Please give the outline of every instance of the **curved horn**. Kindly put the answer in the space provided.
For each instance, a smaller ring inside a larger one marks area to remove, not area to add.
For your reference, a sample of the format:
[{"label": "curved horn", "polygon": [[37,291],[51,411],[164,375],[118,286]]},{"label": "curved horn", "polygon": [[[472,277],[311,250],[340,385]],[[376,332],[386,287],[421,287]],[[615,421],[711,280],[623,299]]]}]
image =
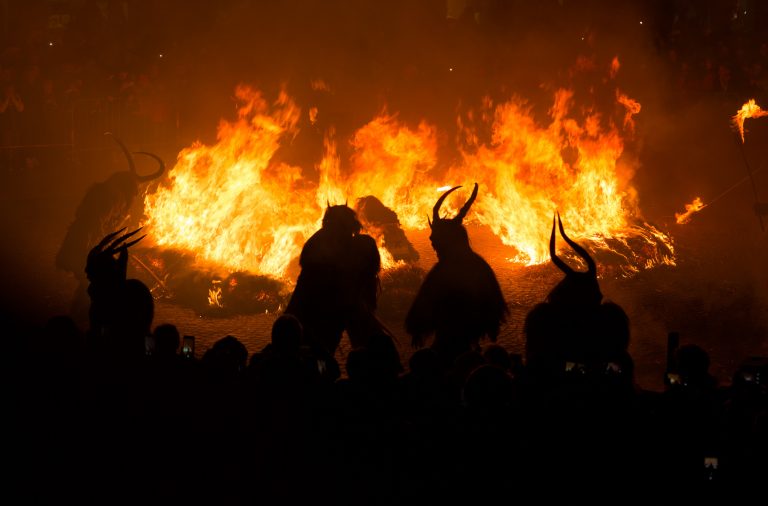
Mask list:
[{"label": "curved horn", "polygon": [[128,228],[124,227],[120,229],[107,235],[95,246],[94,250],[101,250],[111,241],[117,236],[123,232]]},{"label": "curved horn", "polygon": [[461,188],[461,186],[456,186],[447,191],[440,196],[433,208],[433,214],[432,221],[435,222],[440,220],[439,213],[440,208],[444,201],[447,196],[451,193],[457,189]]},{"label": "curved horn", "polygon": [[596,275],[596,265],[594,261],[587,251],[581,246],[574,241],[569,238],[564,231],[564,228],[558,212],[557,216],[559,227],[560,232],[563,238],[571,247],[575,251],[582,257],[586,263],[588,268],[587,272],[593,275]]},{"label": "curved horn", "polygon": [[110,132],[105,132],[104,136],[107,135],[114,139],[115,141],[120,147],[126,157],[129,166],[129,170],[135,175],[139,177],[136,172],[135,164],[133,158],[132,154],[130,152],[121,140],[116,136]]},{"label": "curved horn", "polygon": [[330,209],[331,205],[328,199],[326,200],[327,206],[328,209],[329,207]]},{"label": "curved horn", "polygon": [[559,269],[567,274],[571,274],[575,271],[556,255],[555,247],[556,237],[556,229],[555,218],[553,215],[553,221],[552,230],[551,234],[549,247],[550,251],[550,256],[552,261]]},{"label": "curved horn", "polygon": [[[165,169],[165,165],[162,159],[158,156],[152,153],[140,151],[135,152],[135,154],[142,154],[150,157],[156,160],[159,164],[159,168],[155,173],[147,175],[141,176],[136,173],[136,179],[140,182],[147,182],[155,179],[160,177],[163,173]],[[134,171],[135,174],[135,168]]]},{"label": "curved horn", "polygon": [[473,191],[470,197],[461,209],[457,215],[454,219],[459,222],[462,222],[475,200],[477,196],[478,192],[478,184],[475,182]]}]

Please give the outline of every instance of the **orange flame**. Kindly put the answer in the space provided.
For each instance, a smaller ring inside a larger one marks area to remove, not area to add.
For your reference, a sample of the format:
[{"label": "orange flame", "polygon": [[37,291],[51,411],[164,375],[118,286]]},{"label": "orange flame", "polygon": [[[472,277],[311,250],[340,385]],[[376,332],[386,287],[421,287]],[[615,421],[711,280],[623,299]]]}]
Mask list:
[{"label": "orange flame", "polygon": [[382,114],[357,131],[351,142],[354,149],[350,162],[351,167],[346,184],[350,194],[359,197],[374,194],[382,203],[396,212],[403,227],[407,229],[419,229],[427,226],[426,220],[436,199],[434,189],[438,185],[430,174],[437,162],[437,133],[436,128],[422,121],[415,130],[401,124],[394,115]]},{"label": "orange flame", "polygon": [[747,118],[757,118],[765,116],[768,116],[768,111],[762,110],[760,106],[756,104],[755,99],[751,99],[743,104],[740,110],[732,117],[732,121],[738,130],[743,144],[745,141],[745,136],[744,123]]},{"label": "orange flame", "polygon": [[702,201],[700,197],[696,197],[690,204],[685,204],[685,212],[681,213],[675,213],[676,222],[681,225],[690,222],[692,215],[698,212],[706,207],[706,206]]},{"label": "orange flame", "polygon": [[[489,227],[504,243],[516,248],[515,262],[534,264],[549,261],[548,241],[553,211],[559,210],[572,238],[594,240],[593,245],[610,249],[617,241],[626,247],[627,238],[640,237],[648,243],[664,242],[672,253],[671,239],[652,227],[631,225],[640,214],[636,194],[630,182],[635,169],[624,153],[624,143],[620,130],[594,112],[579,120],[573,118],[573,92],[562,90],[556,91],[548,125],[535,122],[530,106],[518,98],[494,106],[490,98],[484,99],[482,113],[458,119],[464,145],[459,160],[449,167],[438,168],[438,128],[424,121],[412,128],[399,120],[396,114],[381,113],[351,136],[352,154],[343,167],[337,151],[336,133],[331,127],[325,133],[323,159],[315,166],[317,177],[309,180],[305,170],[272,159],[283,141],[296,134],[301,111],[284,92],[270,106],[259,92],[241,85],[235,92],[240,104],[237,120],[220,122],[217,143],[211,146],[196,143],[180,152],[167,184],[145,198],[146,224],[157,245],[193,252],[199,262],[232,271],[241,270],[283,279],[307,238],[318,229],[326,204],[354,203],[356,198],[373,195],[396,213],[404,230],[425,229],[438,193],[456,185],[465,186],[445,202],[442,213],[452,216],[465,201],[473,182],[480,184],[479,196],[467,219]],[[627,258],[632,270],[675,261],[673,256]],[[618,93],[617,98],[628,110],[623,126],[631,130],[631,116],[640,111],[640,104]],[[397,266],[377,231],[367,231],[377,239],[384,268]],[[482,140],[481,130],[490,128],[490,139]]]},{"label": "orange flame", "polygon": [[158,245],[195,252],[198,260],[228,269],[255,272],[278,277],[284,274],[290,262],[299,252],[304,241],[318,226],[323,207],[310,205],[314,202],[314,193],[303,188],[301,169],[283,164],[271,165],[270,161],[278,148],[280,139],[293,132],[299,117],[299,109],[283,92],[271,109],[260,93],[241,85],[235,92],[241,103],[236,122],[221,121],[218,131],[218,142],[211,147],[197,143],[179,153],[176,165],[169,174],[170,184],[145,197],[146,224],[152,229],[152,236]]},{"label": "orange flame", "polygon": [[219,285],[208,290],[208,302],[210,306],[222,308],[223,307],[222,298],[222,289]]},{"label": "orange flame", "polygon": [[598,115],[590,115],[581,123],[569,117],[573,94],[567,90],[559,90],[555,96],[555,102],[550,111],[551,123],[545,127],[535,124],[529,107],[518,100],[496,106],[491,144],[479,146],[473,153],[466,153],[463,163],[449,171],[449,180],[478,180],[482,188],[476,205],[477,221],[488,226],[506,244],[514,246],[519,252],[515,260],[529,265],[549,261],[548,236],[553,212],[558,208],[571,234],[576,237],[610,236],[627,226],[628,215],[637,211],[628,178],[629,170],[618,166],[618,161],[623,151],[623,142],[616,129],[602,130]]},{"label": "orange flame", "polygon": [[616,77],[620,68],[620,62],[617,56],[614,56],[614,57],[611,62],[610,71],[610,78],[612,79]]},{"label": "orange flame", "polygon": [[635,127],[633,117],[641,111],[641,104],[635,100],[630,98],[626,95],[617,91],[616,96],[618,102],[626,108],[626,111],[624,119],[624,127],[628,132],[633,133]]}]

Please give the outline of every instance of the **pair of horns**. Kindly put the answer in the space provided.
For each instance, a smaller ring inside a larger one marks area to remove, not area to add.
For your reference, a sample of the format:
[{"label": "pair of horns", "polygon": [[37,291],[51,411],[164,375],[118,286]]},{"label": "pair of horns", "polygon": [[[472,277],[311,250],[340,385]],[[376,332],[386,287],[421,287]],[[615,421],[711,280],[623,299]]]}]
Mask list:
[{"label": "pair of horns", "polygon": [[128,162],[129,169],[134,175],[138,182],[147,182],[158,178],[163,174],[165,167],[163,160],[155,154],[141,151],[135,152],[137,154],[142,154],[150,157],[156,160],[159,164],[159,168],[155,173],[147,175],[139,175],[136,171],[134,160],[132,154],[121,140],[113,134],[109,132],[104,133],[113,138],[120,147],[125,155]]},{"label": "pair of horns", "polygon": [[[566,242],[586,263],[588,268],[587,273],[596,276],[596,265],[594,261],[585,249],[572,240],[566,234],[558,211],[556,217],[560,233],[563,238]],[[555,232],[555,219],[553,216],[553,225],[550,240],[550,254],[552,262],[561,270],[567,274],[571,274],[577,272],[569,266],[561,259],[556,255],[555,248],[556,237]]]},{"label": "pair of horns", "polygon": [[114,253],[134,245],[146,237],[146,233],[136,239],[126,242],[135,235],[142,230],[143,227],[121,235],[126,229],[126,226],[124,228],[109,234],[100,241],[94,249],[96,251],[103,251],[109,242],[109,246],[105,249],[111,253]]},{"label": "pair of horns", "polygon": [[[478,194],[478,184],[475,182],[473,191],[470,197],[455,217],[451,219],[453,222],[461,223],[467,214]],[[454,191],[462,187],[463,186],[456,186],[447,191],[440,196],[433,208],[433,214],[431,222],[428,218],[429,226],[441,219],[439,215],[439,211],[446,197]]]},{"label": "pair of horns", "polygon": [[[329,200],[327,198],[327,206],[328,208],[332,207]],[[344,205],[344,206],[348,206],[348,200],[345,200]]]}]

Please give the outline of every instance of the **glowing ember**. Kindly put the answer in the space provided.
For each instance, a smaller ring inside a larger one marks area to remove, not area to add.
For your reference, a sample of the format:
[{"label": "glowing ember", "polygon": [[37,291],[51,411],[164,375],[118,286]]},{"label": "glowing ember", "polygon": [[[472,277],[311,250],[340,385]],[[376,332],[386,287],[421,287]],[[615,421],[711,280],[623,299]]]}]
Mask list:
[{"label": "glowing ember", "polygon": [[616,56],[612,59],[610,69],[610,76],[612,79],[616,77],[620,68],[620,62],[617,56]]},{"label": "glowing ember", "polygon": [[[636,192],[630,183],[635,167],[623,156],[624,146],[621,129],[594,111],[576,119],[572,92],[563,89],[556,91],[548,125],[536,123],[530,106],[518,98],[494,106],[490,98],[484,99],[482,113],[459,118],[462,146],[460,159],[449,167],[438,168],[438,128],[422,120],[415,128],[405,125],[395,114],[382,113],[356,131],[351,140],[352,154],[342,167],[333,128],[325,132],[324,156],[315,168],[318,175],[309,180],[307,167],[294,167],[273,159],[280,145],[295,135],[301,111],[284,92],[272,106],[256,91],[242,85],[235,92],[241,104],[236,121],[219,123],[217,144],[209,146],[197,143],[183,150],[169,176],[170,182],[145,198],[146,224],[158,246],[194,252],[198,262],[233,272],[237,270],[286,279],[289,265],[298,257],[303,243],[318,228],[326,204],[354,203],[357,198],[373,195],[394,212],[405,230],[424,229],[438,193],[457,185],[465,185],[443,204],[443,213],[454,214],[475,181],[480,185],[479,196],[468,218],[486,226],[517,253],[513,260],[528,265],[549,261],[548,242],[553,212],[558,209],[575,239],[592,241],[592,249],[606,249],[619,254],[631,271],[675,262],[670,237],[640,221]],[[633,129],[632,116],[640,111],[640,104],[617,91],[616,98],[627,110],[622,128],[630,134]],[[637,237],[645,244],[663,244],[667,253],[633,254],[628,241]],[[369,229],[378,242],[384,268],[391,268],[403,263],[394,261],[381,236]],[[489,140],[482,140],[481,130],[491,132]],[[316,117],[318,110],[309,109],[310,118]],[[611,71],[618,71],[617,61]]]},{"label": "glowing ember", "polygon": [[221,286],[216,286],[218,280],[214,280],[214,286],[208,290],[208,302],[210,306],[215,307],[223,307],[222,298],[222,290]]},{"label": "glowing ember", "polygon": [[700,197],[696,197],[690,204],[685,204],[685,212],[681,213],[675,213],[675,216],[677,224],[684,224],[688,223],[691,219],[692,215],[698,212],[706,207],[706,206],[702,201]]},{"label": "glowing ember", "polygon": [[762,110],[760,106],[756,104],[755,99],[750,99],[748,102],[744,103],[739,111],[733,116],[732,121],[738,130],[743,144],[745,140],[744,121],[749,118],[757,118],[765,116],[768,116],[768,111]]},{"label": "glowing ember", "polygon": [[617,101],[625,107],[626,111],[624,119],[624,127],[629,133],[634,133],[634,125],[633,116],[637,114],[641,111],[641,105],[640,103],[617,91]]}]

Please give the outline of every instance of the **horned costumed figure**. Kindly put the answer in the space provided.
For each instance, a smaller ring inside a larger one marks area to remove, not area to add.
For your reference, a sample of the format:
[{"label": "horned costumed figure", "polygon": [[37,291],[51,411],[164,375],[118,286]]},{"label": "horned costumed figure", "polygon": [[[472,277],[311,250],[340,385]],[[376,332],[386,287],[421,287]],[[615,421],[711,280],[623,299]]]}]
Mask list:
[{"label": "horned costumed figure", "polygon": [[104,181],[92,185],[87,191],[76,211],[75,218],[68,229],[55,259],[56,267],[74,275],[79,284],[75,292],[70,312],[72,317],[79,321],[85,321],[88,301],[86,292],[87,282],[83,262],[91,250],[107,234],[124,226],[134,201],[139,193],[139,185],[158,178],[163,174],[165,166],[162,160],[152,153],[136,152],[154,158],[160,166],[154,173],[147,175],[138,175],[132,154],[117,137],[107,134],[113,137],[128,161],[128,170],[116,172]]},{"label": "horned costumed figure", "polygon": [[572,268],[556,254],[556,238],[555,219],[553,223],[549,246],[551,260],[559,269],[565,273],[565,277],[551,290],[547,297],[548,302],[559,306],[570,307],[595,306],[601,303],[603,296],[600,289],[597,277],[597,270],[595,262],[585,249],[566,235],[558,212],[557,217],[557,223],[561,235],[566,242],[584,261],[587,267],[587,271],[581,272]]},{"label": "horned costumed figure", "polygon": [[475,183],[471,196],[454,218],[442,218],[438,213],[447,196],[461,186],[450,189],[439,198],[433,208],[430,240],[439,259],[425,278],[406,317],[406,330],[412,337],[413,347],[422,347],[429,336],[434,336],[431,346],[441,357],[445,364],[450,365],[461,353],[477,348],[481,339],[486,336],[492,341],[496,340],[502,323],[506,321],[508,309],[495,274],[487,262],[471,248],[467,232],[462,223],[477,196],[479,186]]},{"label": "horned costumed figure", "polygon": [[139,185],[157,179],[163,174],[165,166],[162,160],[154,154],[146,152],[136,152],[154,158],[160,166],[153,174],[141,175],[137,173],[132,153],[127,148],[117,137],[112,136],[126,157],[128,164],[128,169],[113,174],[105,180],[91,186],[78,206],[74,220],[69,227],[56,257],[56,266],[60,269],[74,274],[77,279],[82,281],[84,275],[82,262],[92,247],[105,235],[123,226],[132,205],[139,192]]},{"label": "horned costumed figure", "polygon": [[[566,276],[547,294],[546,301],[535,306],[527,316],[525,324],[527,362],[529,370],[551,376],[561,373],[567,364],[574,364],[581,369],[588,366],[603,367],[606,362],[626,351],[629,341],[629,321],[622,308],[613,302],[604,302],[597,276],[597,267],[594,260],[585,249],[567,236],[558,212],[554,219],[549,244],[551,260]],[[586,264],[587,271],[577,271],[556,254],[556,225],[564,240]]]},{"label": "horned costumed figure", "polygon": [[344,330],[348,333],[353,347],[365,345],[366,336],[373,332],[384,331],[375,316],[379,286],[380,257],[376,243],[371,236],[361,233],[361,225],[354,211],[345,204],[332,206],[328,204],[320,228],[304,244],[299,261],[301,269],[295,288],[285,312],[296,316],[304,326],[306,344],[323,350],[332,356],[340,343]]},{"label": "horned costumed figure", "polygon": [[88,344],[92,351],[116,353],[124,359],[135,360],[141,359],[145,352],[145,338],[150,332],[154,309],[153,298],[148,288],[139,280],[127,278],[128,249],[143,239],[147,235],[135,236],[140,232],[141,228],[126,233],[124,228],[107,235],[91,249],[86,258],[85,270],[89,284],[87,291],[90,298]]}]

